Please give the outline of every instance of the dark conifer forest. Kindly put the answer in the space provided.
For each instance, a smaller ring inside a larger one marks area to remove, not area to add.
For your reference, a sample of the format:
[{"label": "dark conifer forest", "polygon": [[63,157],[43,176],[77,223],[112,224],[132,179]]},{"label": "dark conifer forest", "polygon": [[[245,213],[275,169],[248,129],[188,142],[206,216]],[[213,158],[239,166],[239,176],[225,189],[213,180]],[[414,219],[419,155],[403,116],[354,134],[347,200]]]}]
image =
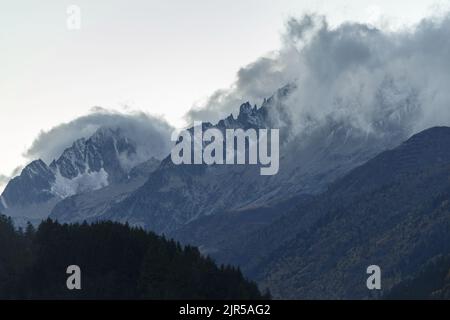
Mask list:
[{"label": "dark conifer forest", "polygon": [[431,260],[425,265],[421,269],[416,275],[399,283],[399,284],[393,287],[384,297],[385,299],[398,300],[446,300],[450,299],[450,255],[440,255]]},{"label": "dark conifer forest", "polygon": [[[173,241],[144,230],[112,222],[103,222],[92,224],[60,224],[49,219],[41,223],[37,229],[30,225],[24,230],[16,230],[10,219],[0,215],[0,299],[262,299],[270,296],[261,294],[255,284],[246,280],[239,269],[229,266],[217,266],[210,258],[202,256],[196,247],[183,246]],[[81,270],[81,290],[68,290],[66,282],[69,275],[66,271],[69,265],[78,265]]]}]

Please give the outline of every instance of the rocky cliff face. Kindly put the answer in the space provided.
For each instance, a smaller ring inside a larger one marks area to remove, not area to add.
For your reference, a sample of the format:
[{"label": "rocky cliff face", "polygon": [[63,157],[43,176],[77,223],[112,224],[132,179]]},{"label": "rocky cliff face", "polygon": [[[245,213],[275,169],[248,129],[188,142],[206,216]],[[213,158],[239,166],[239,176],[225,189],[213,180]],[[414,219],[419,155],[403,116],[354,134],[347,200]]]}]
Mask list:
[{"label": "rocky cliff face", "polygon": [[[34,219],[49,215],[55,204],[62,200],[75,195],[91,192],[113,185],[125,183],[131,178],[130,173],[135,165],[139,164],[136,160],[136,147],[133,141],[126,137],[119,128],[100,128],[88,139],[80,139],[74,142],[72,146],[64,150],[61,156],[48,165],[41,160],[33,161],[23,169],[20,175],[14,178],[9,182],[1,196],[0,206],[5,213],[12,216]],[[148,170],[135,169],[132,176],[136,177],[148,173]]]},{"label": "rocky cliff face", "polygon": [[339,123],[331,120],[305,134],[291,137],[288,117],[282,122],[287,125],[281,127],[273,121],[273,112],[282,117],[284,99],[289,96],[289,87],[283,88],[272,97],[266,100],[260,108],[246,103],[241,105],[239,114],[236,118],[231,115],[215,124],[203,123],[203,129],[215,127],[220,130],[232,128],[253,129],[266,128],[279,128],[281,137],[280,156],[280,170],[275,176],[260,176],[260,166],[250,165],[173,165],[170,156],[163,160],[162,165],[152,174],[144,185],[124,199],[114,205],[97,219],[106,219],[127,222],[159,232],[172,234],[181,227],[203,217],[226,211],[244,210],[273,204],[295,196],[320,193],[325,190],[328,184],[383,150],[396,146],[405,137],[400,134],[394,133],[383,136],[368,134],[351,127],[344,123]]}]

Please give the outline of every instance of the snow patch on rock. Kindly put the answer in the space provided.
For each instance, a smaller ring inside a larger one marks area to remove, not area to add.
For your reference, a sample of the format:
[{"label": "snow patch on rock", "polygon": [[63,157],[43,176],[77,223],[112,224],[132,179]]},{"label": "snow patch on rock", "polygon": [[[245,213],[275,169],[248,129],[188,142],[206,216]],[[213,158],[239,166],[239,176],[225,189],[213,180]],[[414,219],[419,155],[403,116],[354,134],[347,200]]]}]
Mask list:
[{"label": "snow patch on rock", "polygon": [[54,195],[59,197],[64,198],[77,194],[100,189],[104,187],[108,186],[108,174],[102,167],[101,170],[97,172],[87,172],[80,174],[73,179],[69,179],[62,176],[59,171],[55,175],[55,181],[52,186],[51,191]]}]

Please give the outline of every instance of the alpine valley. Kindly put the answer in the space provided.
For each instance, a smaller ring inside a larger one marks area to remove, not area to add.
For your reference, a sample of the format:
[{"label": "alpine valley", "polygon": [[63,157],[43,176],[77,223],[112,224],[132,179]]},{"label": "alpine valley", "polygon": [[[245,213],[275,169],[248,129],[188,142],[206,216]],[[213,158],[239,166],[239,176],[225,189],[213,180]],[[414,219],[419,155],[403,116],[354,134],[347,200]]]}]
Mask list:
[{"label": "alpine valley", "polygon": [[152,158],[129,165],[136,154],[136,143],[119,127],[101,127],[91,137],[74,141],[58,158],[48,164],[38,159],[26,166],[19,175],[10,181],[1,196],[0,211],[9,216],[21,227],[29,221],[35,224],[48,217],[61,223],[92,222],[108,220],[124,223],[168,236],[186,244],[198,246],[203,254],[212,256],[217,262],[237,265],[264,289],[269,289],[275,298],[366,298],[372,295],[365,287],[365,266],[372,264],[383,265],[385,291],[418,271],[437,255],[449,253],[447,225],[450,155],[450,127],[432,128],[411,137],[393,120],[378,123],[373,135],[343,122],[330,120],[299,135],[293,134],[287,117],[283,121],[285,102],[296,86],[288,85],[279,90],[259,107],[243,103],[236,118],[232,115],[214,124],[204,122],[202,127],[223,130],[231,128],[280,128],[280,172],[273,176],[261,176],[256,166],[174,165],[169,155],[161,160]]}]

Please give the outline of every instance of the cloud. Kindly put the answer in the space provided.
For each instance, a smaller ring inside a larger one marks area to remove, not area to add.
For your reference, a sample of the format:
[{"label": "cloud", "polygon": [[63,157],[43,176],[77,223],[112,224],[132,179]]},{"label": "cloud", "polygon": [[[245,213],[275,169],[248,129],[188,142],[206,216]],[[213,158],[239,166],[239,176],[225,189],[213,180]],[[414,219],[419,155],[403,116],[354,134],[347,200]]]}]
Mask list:
[{"label": "cloud", "polygon": [[[249,101],[255,104],[260,104],[264,99],[273,95],[276,90],[290,83],[294,82],[297,77],[299,52],[296,48],[289,44],[294,39],[298,39],[302,35],[306,36],[315,26],[318,17],[309,15],[304,17],[301,21],[290,19],[287,23],[287,33],[283,35],[284,45],[282,49],[269,53],[246,66],[241,68],[237,73],[235,82],[227,89],[220,89],[215,92],[206,100],[192,107],[185,117],[190,122],[197,120],[215,122],[232,113],[236,114],[240,105],[244,102]],[[291,69],[293,65],[296,69]]]},{"label": "cloud", "polygon": [[61,124],[47,131],[43,132],[36,138],[29,149],[25,152],[24,156],[31,160],[36,159],[41,159],[48,164],[53,160],[58,158],[66,148],[71,146],[74,141],[81,138],[89,138],[99,127],[121,128],[124,135],[136,143],[137,149],[137,155],[132,159],[127,159],[134,163],[144,161],[152,157],[161,159],[169,154],[171,146],[170,135],[173,129],[167,122],[162,119],[154,117],[143,112],[137,112],[123,113],[112,111],[98,107],[94,107],[88,115],[83,116],[67,123]]},{"label": "cloud", "polygon": [[236,113],[240,104],[245,101],[260,104],[263,99],[272,95],[279,88],[290,83],[295,84],[295,88],[283,104],[283,115],[272,113],[273,120],[292,124],[292,131],[297,134],[330,121],[343,123],[366,132],[382,134],[394,131],[400,132],[406,136],[428,127],[439,125],[450,125],[450,91],[448,87],[450,80],[450,16],[446,14],[439,17],[428,17],[412,28],[395,31],[385,31],[366,24],[346,23],[331,29],[325,17],[316,15],[307,15],[300,19],[288,19],[281,48],[239,70],[236,80],[228,89],[218,90],[202,103],[193,107],[186,116],[189,121],[200,119],[214,122],[231,113]]},{"label": "cloud", "polygon": [[0,174],[0,190],[2,186],[8,182],[10,178],[7,176]]},{"label": "cloud", "polygon": [[[231,88],[218,90],[211,95],[207,100],[200,104],[193,107],[188,113],[186,117],[189,122],[196,120],[209,121],[214,122],[232,113],[236,113],[237,109],[243,102],[250,101],[256,103],[262,102],[263,98],[271,96],[276,89],[287,83],[289,76],[284,65],[280,64],[281,60],[273,57],[262,57],[253,63],[240,69],[237,74],[237,79]],[[266,76],[270,73],[270,77]]]}]

